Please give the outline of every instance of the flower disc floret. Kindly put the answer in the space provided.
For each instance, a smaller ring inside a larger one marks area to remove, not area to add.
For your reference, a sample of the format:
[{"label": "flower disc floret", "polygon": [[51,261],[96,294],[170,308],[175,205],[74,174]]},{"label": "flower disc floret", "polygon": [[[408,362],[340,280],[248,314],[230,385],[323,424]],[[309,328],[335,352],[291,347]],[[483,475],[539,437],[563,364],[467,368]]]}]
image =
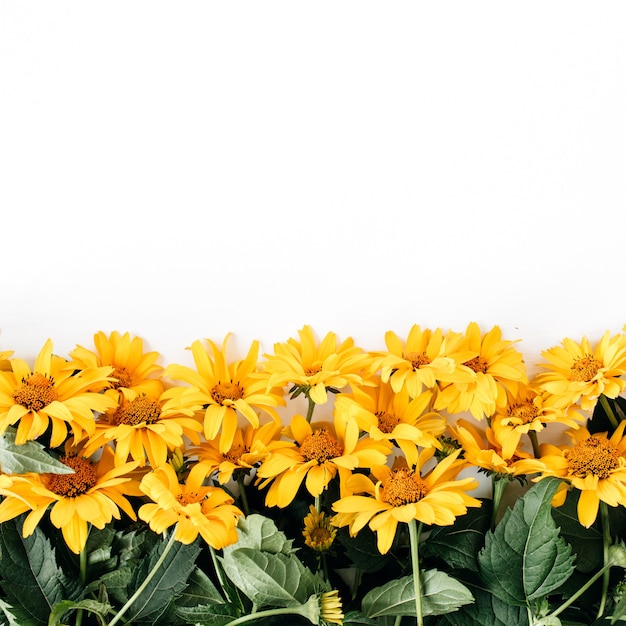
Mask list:
[{"label": "flower disc floret", "polygon": [[609,440],[604,437],[591,436],[585,440],[577,442],[565,455],[568,463],[570,475],[585,479],[589,474],[600,479],[607,479],[613,471],[620,467],[619,458],[619,452],[616,446]]}]

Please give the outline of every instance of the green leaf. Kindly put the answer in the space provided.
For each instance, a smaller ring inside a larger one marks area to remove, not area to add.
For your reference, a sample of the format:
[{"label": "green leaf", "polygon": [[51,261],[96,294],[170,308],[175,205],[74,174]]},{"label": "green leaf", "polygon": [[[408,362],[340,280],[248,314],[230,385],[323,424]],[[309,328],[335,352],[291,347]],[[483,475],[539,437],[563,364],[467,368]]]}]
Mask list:
[{"label": "green leaf", "polygon": [[29,626],[46,625],[53,606],[62,600],[75,599],[78,592],[78,583],[66,577],[56,562],[55,552],[41,530],[37,526],[31,536],[24,538],[21,533],[21,518],[0,523],[0,552],[2,556],[0,560],[0,584],[8,601],[12,606],[12,612],[21,626]]},{"label": "green leaf", "polygon": [[74,473],[74,470],[59,461],[47,453],[43,445],[35,441],[29,441],[20,445],[15,444],[16,432],[14,428],[9,427],[0,437],[0,467],[5,474],[20,474],[29,472],[36,473],[46,473],[69,474]]},{"label": "green leaf", "polygon": [[8,626],[20,626],[12,612],[12,607],[1,599],[0,600],[0,611],[6,619],[2,621],[2,624]]},{"label": "green leaf", "polygon": [[241,615],[233,604],[215,603],[217,604],[208,604],[192,606],[176,607],[175,614],[187,624],[193,624],[196,626],[223,626]]},{"label": "green leaf", "polygon": [[560,535],[551,514],[551,500],[560,482],[557,478],[549,477],[532,486],[523,497],[519,498],[512,509],[508,509],[493,533],[489,532],[486,536],[484,549],[479,553],[479,566],[482,579],[489,590],[506,603],[515,606],[525,606],[548,595],[566,582],[574,570],[571,548]]},{"label": "green leaf", "polygon": [[292,545],[293,541],[287,538],[283,532],[279,531],[274,521],[271,519],[259,514],[252,514],[244,518],[239,519],[237,525],[238,541],[234,544],[225,548],[223,552],[225,556],[230,551],[242,548],[250,548],[274,554],[290,554],[296,552]]},{"label": "green leaf", "polygon": [[[453,611],[466,604],[472,603],[474,599],[468,588],[460,582],[444,573],[437,570],[432,569],[421,572],[422,616],[440,615]],[[362,611],[367,618],[375,618],[388,615],[401,616],[416,616],[415,597],[413,585],[413,576],[409,575],[389,582],[368,592],[362,600]]]},{"label": "green leaf", "polygon": [[66,600],[59,602],[54,606],[49,618],[48,626],[61,626],[61,618],[70,611],[81,610],[97,615],[101,619],[102,623],[106,623],[106,615],[111,611],[111,606],[94,600],[86,599],[77,602]]},{"label": "green leaf", "polygon": [[475,600],[474,604],[469,604],[462,607],[457,611],[444,615],[438,619],[437,624],[442,625],[448,624],[452,626],[528,626],[528,614],[526,608],[508,605],[486,590],[472,586],[469,586]]},{"label": "green leaf", "polygon": [[[571,547],[576,556],[575,565],[578,570],[587,573],[594,572],[603,566],[603,538],[598,523],[589,528],[585,528],[578,519],[577,506],[580,493],[577,489],[567,493],[566,502],[561,507],[553,507],[552,516],[560,530],[560,534]],[[615,526],[611,525],[612,531]]]},{"label": "green leaf", "polygon": [[187,581],[187,586],[176,602],[177,606],[184,607],[224,603],[224,599],[220,592],[212,581],[204,571],[197,567],[191,573]]},{"label": "green leaf", "polygon": [[[191,572],[195,567],[195,561],[201,551],[197,543],[187,545],[175,541],[156,574],[135,601],[127,614],[127,621],[133,623],[142,623],[155,624],[166,611],[171,603],[182,593]],[[160,541],[151,551],[140,567],[136,569],[129,596],[138,588],[153,569],[164,551],[166,545],[166,541]]]},{"label": "green leaf", "polygon": [[304,604],[312,594],[327,586],[323,581],[304,566],[294,554],[287,555],[283,553],[273,554],[249,548],[240,548],[230,552],[221,559],[226,575],[258,608],[269,605],[276,607],[286,607]]},{"label": "green leaf", "polygon": [[85,593],[97,593],[101,586],[104,586],[108,595],[121,605],[125,604],[131,595],[128,592],[135,574],[135,570],[129,567],[123,567],[104,574],[86,586]]},{"label": "green leaf", "polygon": [[391,550],[382,556],[378,549],[376,534],[366,525],[356,536],[351,537],[348,531],[345,527],[340,529],[337,535],[337,539],[345,549],[345,553],[352,563],[353,566],[359,569],[363,572],[372,573],[380,570],[393,559]]},{"label": "green leaf", "polygon": [[351,611],[346,613],[343,620],[343,626],[378,626],[379,624],[378,620],[368,618],[360,612],[356,611]]},{"label": "green leaf", "polygon": [[478,571],[477,555],[484,545],[485,535],[490,526],[491,518],[491,501],[483,501],[483,507],[468,509],[466,514],[458,517],[453,526],[435,526],[424,545],[423,552],[424,556],[435,556],[441,559],[451,568],[466,569],[473,571]]}]

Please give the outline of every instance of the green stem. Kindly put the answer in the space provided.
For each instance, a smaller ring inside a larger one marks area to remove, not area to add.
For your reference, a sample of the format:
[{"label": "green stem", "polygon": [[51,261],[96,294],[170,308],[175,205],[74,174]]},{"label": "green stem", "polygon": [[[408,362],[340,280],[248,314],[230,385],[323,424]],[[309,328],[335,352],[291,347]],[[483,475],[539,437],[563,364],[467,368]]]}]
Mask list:
[{"label": "green stem", "polygon": [[580,589],[548,616],[549,617],[556,617],[570,606],[598,580],[602,576],[612,567],[613,563],[612,561],[604,566],[589,579]]},{"label": "green stem", "polygon": [[300,615],[306,617],[309,615],[303,615],[302,609],[303,605],[293,607],[288,607],[269,609],[257,612],[253,614],[248,614],[237,618],[227,623],[225,626],[234,626],[265,617],[269,617],[279,615]]},{"label": "green stem", "polygon": [[241,501],[244,514],[247,517],[249,514],[249,508],[246,491],[246,488],[243,475],[239,474],[237,477],[237,483],[239,487]]},{"label": "green stem", "polygon": [[415,519],[411,519],[408,524],[410,541],[412,570],[417,624],[419,626],[423,626],[422,606],[422,602],[420,578],[419,557],[418,546],[422,528],[422,522],[418,526]]},{"label": "green stem", "polygon": [[306,418],[307,422],[311,422],[312,417],[315,407],[315,403],[309,396],[308,399],[308,406]]},{"label": "green stem", "polygon": [[606,567],[609,562],[609,548],[611,544],[611,540],[610,523],[608,509],[608,505],[604,502],[600,500],[600,511],[603,536],[603,563],[606,568],[603,573],[602,592],[597,618],[599,619],[603,615],[607,598],[610,574],[610,567]]},{"label": "green stem", "polygon": [[613,428],[617,430],[619,423],[608,401],[607,397],[602,393],[599,397],[600,402],[606,414],[610,421]]},{"label": "green stem", "polygon": [[529,430],[528,435],[532,444],[533,454],[535,458],[540,458],[541,456],[539,444],[538,440],[537,431],[533,430]]},{"label": "green stem", "polygon": [[141,594],[161,567],[175,542],[176,526],[171,534],[171,536],[161,555],[155,565],[135,592],[124,605],[122,608],[109,623],[108,626],[113,626],[120,621],[122,617]]},{"label": "green stem", "polygon": [[394,626],[400,626],[402,620],[402,616],[400,615],[398,616],[396,616],[396,618],[394,621]]},{"label": "green stem", "polygon": [[[87,550],[85,545],[81,551],[79,557],[79,561],[80,581],[83,586],[85,586],[87,578]],[[76,613],[76,617],[75,626],[82,626],[84,611],[80,608]],[[91,527],[88,529],[91,530]]]},{"label": "green stem", "polygon": [[492,479],[492,490],[493,488],[492,503],[491,527],[492,531],[496,525],[497,516],[499,511],[502,498],[509,481],[506,477],[497,477],[493,474]]}]

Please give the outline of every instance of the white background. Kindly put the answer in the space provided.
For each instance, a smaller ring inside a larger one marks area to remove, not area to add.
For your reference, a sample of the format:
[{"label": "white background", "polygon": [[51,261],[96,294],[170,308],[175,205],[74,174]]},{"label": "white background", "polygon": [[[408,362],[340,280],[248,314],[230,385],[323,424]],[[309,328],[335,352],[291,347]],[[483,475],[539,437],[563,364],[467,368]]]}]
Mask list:
[{"label": "white background", "polygon": [[331,330],[367,349],[382,349],[387,329],[405,337],[412,323],[461,331],[474,320],[486,331],[497,323],[507,339],[517,339],[531,369],[542,351],[569,337],[598,339],[605,330],[620,332],[626,320],[624,268],[626,141],[626,2],[389,2],[295,1],[213,2],[0,0],[0,348],[32,360],[49,336],[62,355],[79,343],[90,347],[95,331],[130,331],[162,354],[163,363],[189,361],[188,344],[206,336],[219,343],[231,331],[233,356],[243,355],[255,338],[266,352],[310,323],[320,337]]}]

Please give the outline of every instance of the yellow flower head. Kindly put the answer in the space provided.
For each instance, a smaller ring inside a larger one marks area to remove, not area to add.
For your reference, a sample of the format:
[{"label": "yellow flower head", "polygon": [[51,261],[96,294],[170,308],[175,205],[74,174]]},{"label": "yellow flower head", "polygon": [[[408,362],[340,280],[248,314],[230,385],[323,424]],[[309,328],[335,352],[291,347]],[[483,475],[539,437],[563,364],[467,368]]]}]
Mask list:
[{"label": "yellow flower head", "polygon": [[9,360],[15,351],[9,350],[7,351],[0,351],[0,370],[9,371],[11,370],[11,366]]},{"label": "yellow flower head", "polygon": [[626,421],[622,421],[610,438],[604,433],[590,434],[586,428],[582,427],[568,431],[572,444],[568,446],[556,446],[548,443],[541,446],[541,457],[521,462],[527,473],[539,473],[537,480],[550,476],[555,476],[564,480],[563,488],[556,493],[553,503],[556,507],[565,501],[568,485],[580,491],[577,513],[580,523],[586,527],[590,527],[596,519],[600,500],[611,506],[626,506],[626,438],[624,432]]},{"label": "yellow flower head", "polygon": [[[214,342],[207,340],[212,356],[200,340],[193,342],[191,347],[196,369],[176,364],[169,365],[166,369],[166,376],[190,385],[196,393],[197,408],[203,411],[204,435],[207,440],[213,440],[220,434],[220,452],[227,452],[232,446],[237,429],[240,415],[256,428],[260,425],[257,411],[266,413],[279,423],[280,419],[274,408],[285,403],[282,396],[272,390],[266,390],[266,383],[257,371],[257,362],[259,345],[257,341],[252,342],[250,349],[245,359],[228,364],[226,352],[227,335],[220,350]],[[174,387],[166,391],[166,395],[174,400],[171,408],[175,408],[178,401],[187,407],[189,395],[184,387]]]},{"label": "yellow flower head", "polygon": [[515,393],[519,384],[527,381],[526,372],[522,353],[513,347],[514,342],[501,339],[501,329],[497,325],[483,335],[477,323],[473,322],[468,325],[463,340],[464,350],[476,355],[461,364],[461,368],[467,370],[472,381],[462,380],[441,384],[441,389],[436,398],[435,408],[453,414],[469,412],[478,420],[492,416],[495,411],[506,404],[507,393]]},{"label": "yellow flower head", "polygon": [[341,391],[348,385],[357,385],[364,384],[371,359],[362,349],[354,346],[354,341],[350,337],[340,344],[335,334],[330,331],[318,345],[312,327],[306,325],[298,332],[300,339],[291,338],[285,343],[275,343],[273,354],[265,354],[264,370],[268,375],[268,388],[290,384],[292,393],[305,393],[308,398],[316,404],[324,404],[327,400],[327,390]]},{"label": "yellow flower head", "polygon": [[48,339],[37,356],[32,370],[24,360],[16,358],[9,359],[11,370],[0,370],[0,433],[17,424],[16,444],[39,438],[50,428],[50,448],[59,447],[65,440],[70,429],[76,441],[81,439],[84,433],[91,434],[95,428],[94,412],[101,413],[115,406],[115,402],[102,394],[90,390],[108,383],[112,368],[108,366],[89,368],[76,372],[75,366],[62,357],[52,354],[53,344]]},{"label": "yellow flower head", "polygon": [[349,526],[350,536],[355,536],[366,524],[377,533],[377,543],[379,551],[384,554],[391,548],[399,522],[407,523],[414,519],[428,525],[452,525],[457,517],[466,513],[468,507],[479,507],[481,502],[465,493],[477,487],[478,483],[474,478],[455,479],[465,462],[458,459],[460,450],[443,459],[424,475],[420,474],[422,466],[433,457],[435,448],[428,448],[421,453],[418,466],[414,469],[407,466],[401,457],[391,468],[386,465],[372,468],[373,479],[361,474],[353,474],[348,481],[348,490],[354,493],[365,493],[369,495],[351,495],[338,499],[332,507],[336,514],[331,521],[338,527]]},{"label": "yellow flower head", "polygon": [[320,495],[335,476],[339,475],[342,491],[346,479],[355,468],[384,464],[392,445],[387,441],[376,441],[368,437],[360,437],[359,428],[354,420],[347,421],[335,416],[333,423],[325,422],[309,423],[302,415],[295,415],[284,433],[287,438],[294,441],[280,441],[270,444],[270,454],[262,463],[257,472],[257,482],[262,488],[272,483],[266,495],[266,505],[284,508],[291,503],[303,481],[309,493],[315,497]]},{"label": "yellow flower head", "polygon": [[243,515],[242,511],[233,505],[234,499],[221,488],[204,485],[206,474],[206,468],[196,464],[191,470],[184,484],[180,484],[176,472],[170,465],[166,464],[146,474],[141,481],[140,488],[153,502],[142,505],[138,512],[139,518],[148,523],[153,531],[160,534],[170,527],[176,525],[175,540],[185,544],[191,544],[200,535],[208,545],[216,549],[220,549],[237,541],[236,523],[239,517]]},{"label": "yellow flower head", "polygon": [[144,394],[154,397],[160,395],[165,388],[160,378],[164,369],[156,363],[160,356],[156,351],[145,352],[142,339],[138,337],[133,337],[127,332],[122,335],[117,331],[112,331],[108,337],[104,332],[100,331],[94,335],[95,352],[79,345],[69,353],[77,369],[95,368],[103,366],[113,366],[111,380],[93,390],[105,389],[107,393],[119,403],[124,395],[131,391],[133,395]]},{"label": "yellow flower head", "polygon": [[585,336],[578,343],[568,338],[564,339],[560,345],[544,351],[541,355],[548,361],[539,365],[549,371],[537,375],[537,384],[553,398],[553,404],[558,407],[567,407],[580,403],[582,409],[587,412],[592,412],[601,393],[610,398],[616,398],[626,387],[626,335],[620,334],[611,336],[608,330],[594,347]]},{"label": "yellow flower head", "polygon": [[187,453],[191,456],[197,456],[198,462],[206,466],[208,476],[217,470],[217,481],[223,485],[230,481],[234,473],[241,472],[248,473],[269,455],[269,443],[278,440],[281,435],[281,425],[273,421],[257,427],[250,425],[236,430],[231,448],[225,452],[221,452],[219,446],[219,437],[212,440],[200,442],[198,446],[189,448]]},{"label": "yellow flower head", "polygon": [[458,333],[449,333],[445,335],[440,327],[434,330],[426,329],[422,330],[419,325],[412,325],[406,341],[402,341],[392,330],[385,333],[386,352],[377,352],[374,369],[380,369],[383,382],[389,382],[396,393],[405,386],[411,398],[415,398],[422,392],[423,388],[432,389],[438,381],[446,381],[471,382],[475,376],[466,368],[462,370],[458,366],[474,357],[475,353],[465,350],[462,344],[462,336]]},{"label": "yellow flower head", "polygon": [[455,424],[449,427],[452,434],[461,446],[463,457],[468,465],[481,469],[490,474],[511,477],[522,476],[526,473],[520,468],[519,461],[530,457],[531,455],[515,446],[512,450],[505,452],[496,435],[497,431],[490,427],[481,428],[477,425],[460,418]]},{"label": "yellow flower head", "polygon": [[121,519],[120,509],[135,521],[136,516],[126,496],[139,496],[138,483],[131,475],[137,463],[115,465],[112,450],[106,447],[98,461],[94,462],[72,450],[59,460],[74,470],[74,474],[29,474],[12,476],[12,486],[0,486],[0,494],[5,497],[0,505],[0,524],[30,510],[24,521],[23,535],[28,537],[33,531],[50,507],[50,520],[55,527],[61,529],[64,540],[72,552],[79,554],[85,545],[90,523],[100,530],[113,519]]},{"label": "yellow flower head", "polygon": [[303,534],[305,545],[317,552],[327,552],[331,547],[337,534],[337,529],[331,525],[330,520],[323,511],[318,512],[314,505],[310,505],[309,512],[304,519],[305,528]]},{"label": "yellow flower head", "polygon": [[203,427],[195,415],[195,406],[187,407],[164,398],[164,394],[155,398],[142,393],[137,395],[129,389],[116,408],[100,416],[97,421],[96,430],[85,446],[87,453],[91,454],[100,447],[109,444],[113,444],[118,462],[134,460],[143,468],[147,459],[153,469],[167,462],[168,453],[185,446],[184,437],[199,444],[199,433]]},{"label": "yellow flower head", "polygon": [[342,609],[342,603],[337,590],[332,590],[332,591],[322,593],[319,598],[320,616],[320,624],[337,624],[340,626],[343,624],[344,615]]},{"label": "yellow flower head", "polygon": [[341,394],[336,398],[334,406],[335,415],[347,421],[354,419],[360,429],[376,441],[385,440],[395,443],[402,451],[409,465],[415,465],[417,461],[418,447],[441,447],[437,438],[445,432],[446,422],[442,416],[429,410],[433,395],[431,391],[424,391],[416,397],[411,399],[406,388],[402,388],[396,394],[389,383],[384,383],[378,378],[375,386],[364,388],[355,388],[351,394]]},{"label": "yellow flower head", "polygon": [[522,437],[532,431],[541,432],[548,423],[557,423],[574,428],[578,427],[577,418],[583,417],[577,413],[553,406],[536,385],[530,383],[520,385],[516,394],[509,394],[507,405],[498,408],[491,421],[495,436],[502,449],[503,458],[511,458],[518,447]]}]

